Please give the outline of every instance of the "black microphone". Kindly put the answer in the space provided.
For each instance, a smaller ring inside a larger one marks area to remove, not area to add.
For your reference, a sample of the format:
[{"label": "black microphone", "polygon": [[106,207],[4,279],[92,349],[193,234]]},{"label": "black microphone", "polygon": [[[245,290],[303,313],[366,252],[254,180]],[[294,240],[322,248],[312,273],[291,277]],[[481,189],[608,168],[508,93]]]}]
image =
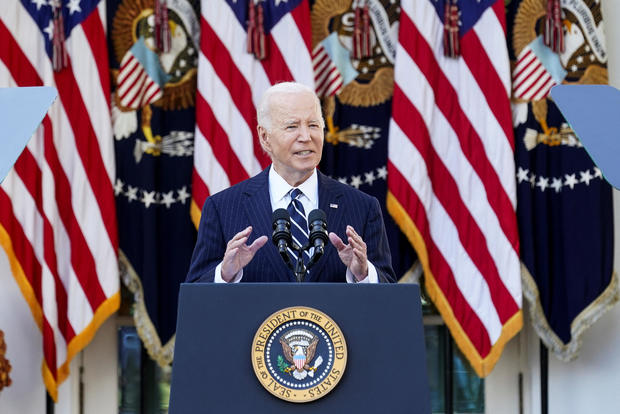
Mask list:
[{"label": "black microphone", "polygon": [[287,210],[282,208],[279,208],[274,211],[272,216],[273,224],[272,242],[276,245],[280,254],[287,265],[291,266],[290,259],[287,250],[288,246],[292,243],[292,236],[290,230],[291,225],[290,220],[290,216]]},{"label": "black microphone", "polygon": [[319,209],[315,209],[310,212],[308,216],[308,220],[310,233],[309,234],[309,241],[310,247],[314,247],[314,251],[311,259],[307,266],[309,267],[315,263],[323,255],[325,246],[328,242],[328,236],[326,218],[325,212]]}]

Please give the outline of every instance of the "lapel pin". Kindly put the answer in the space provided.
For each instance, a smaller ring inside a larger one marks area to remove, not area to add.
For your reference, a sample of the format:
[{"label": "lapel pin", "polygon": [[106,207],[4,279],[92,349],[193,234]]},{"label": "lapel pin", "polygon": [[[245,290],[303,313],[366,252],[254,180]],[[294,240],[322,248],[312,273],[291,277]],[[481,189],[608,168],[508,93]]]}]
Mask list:
[{"label": "lapel pin", "polygon": [[336,208],[338,208],[338,204],[330,203],[330,208],[338,209]]}]

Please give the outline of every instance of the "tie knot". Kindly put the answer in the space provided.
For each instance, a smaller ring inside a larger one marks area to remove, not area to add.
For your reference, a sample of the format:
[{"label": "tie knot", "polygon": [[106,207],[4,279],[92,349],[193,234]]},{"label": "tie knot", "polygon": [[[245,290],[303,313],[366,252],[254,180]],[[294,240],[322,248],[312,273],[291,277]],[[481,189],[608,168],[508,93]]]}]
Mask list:
[{"label": "tie knot", "polygon": [[298,188],[293,188],[291,191],[290,196],[291,194],[291,200],[295,200],[304,193]]}]

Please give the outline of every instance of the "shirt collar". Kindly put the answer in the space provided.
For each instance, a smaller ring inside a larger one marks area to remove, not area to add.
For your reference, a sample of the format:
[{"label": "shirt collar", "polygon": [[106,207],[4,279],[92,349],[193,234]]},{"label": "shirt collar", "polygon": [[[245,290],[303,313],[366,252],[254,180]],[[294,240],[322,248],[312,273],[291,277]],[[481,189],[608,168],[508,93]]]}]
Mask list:
[{"label": "shirt collar", "polygon": [[[273,205],[287,196],[290,191],[293,187],[284,180],[275,170],[272,165],[269,171],[269,188],[272,204]],[[308,198],[313,205],[318,205],[318,175],[315,167],[311,176],[305,181],[297,187],[302,191],[304,195]]]}]

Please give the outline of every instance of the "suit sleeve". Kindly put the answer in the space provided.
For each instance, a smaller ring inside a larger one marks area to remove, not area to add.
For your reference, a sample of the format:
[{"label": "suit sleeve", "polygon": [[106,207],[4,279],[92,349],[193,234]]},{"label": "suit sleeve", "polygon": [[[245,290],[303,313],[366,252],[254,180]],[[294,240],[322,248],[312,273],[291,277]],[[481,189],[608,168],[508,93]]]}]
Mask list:
[{"label": "suit sleeve", "polygon": [[367,258],[376,267],[378,278],[380,283],[392,283],[396,282],[396,277],[391,264],[391,254],[382,215],[381,209],[378,200],[372,196],[372,201],[368,210],[367,224],[364,233],[362,237],[367,246]]},{"label": "suit sleeve", "polygon": [[188,273],[185,282],[214,282],[215,269],[222,260],[225,252],[227,242],[224,238],[219,215],[215,205],[211,198],[207,198],[202,213],[198,231],[198,235],[196,245],[192,257]]}]

